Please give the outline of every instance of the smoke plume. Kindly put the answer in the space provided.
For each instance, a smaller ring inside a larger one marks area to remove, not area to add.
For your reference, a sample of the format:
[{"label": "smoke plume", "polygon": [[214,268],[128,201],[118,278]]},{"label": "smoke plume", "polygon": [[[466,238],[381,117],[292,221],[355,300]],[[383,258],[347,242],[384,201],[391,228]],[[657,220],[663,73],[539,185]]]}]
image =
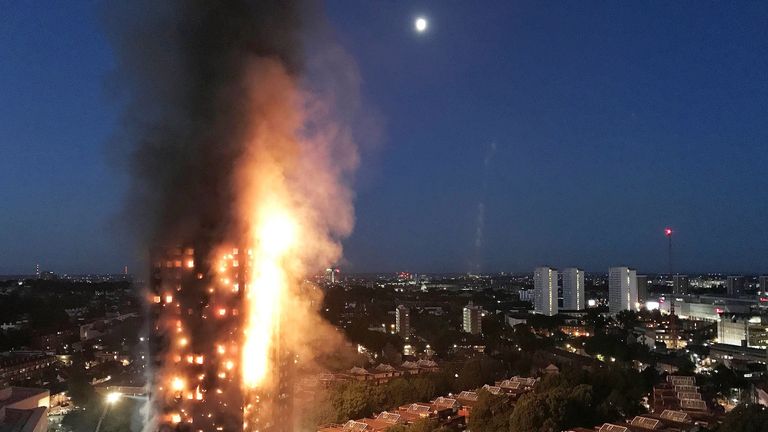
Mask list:
[{"label": "smoke plume", "polygon": [[[189,259],[190,274],[200,281],[178,287],[154,300],[161,308],[152,332],[170,348],[156,354],[153,375],[154,420],[149,430],[164,422],[187,422],[172,406],[186,399],[212,400],[215,391],[226,394],[226,386],[211,383],[207,374],[224,376],[221,356],[236,352],[226,362],[239,361],[240,386],[247,407],[260,398],[249,396],[250,387],[258,388],[261,396],[270,394],[272,383],[263,378],[266,370],[277,367],[277,350],[287,348],[304,369],[311,369],[314,358],[333,350],[342,342],[337,333],[315,313],[320,297],[306,279],[342,258],[340,240],[350,233],[354,222],[350,179],[359,161],[350,123],[358,109],[358,75],[350,58],[329,40],[320,11],[308,3],[282,0],[242,0],[132,1],[111,7],[107,17],[117,55],[118,68],[115,90],[127,103],[119,142],[130,154],[132,180],[126,214],[136,227],[142,248],[194,248],[194,259]],[[247,250],[249,271],[239,287],[223,277],[225,265],[243,268]],[[273,420],[247,414],[243,430],[253,421],[269,426]],[[239,315],[237,321],[221,319],[210,324],[220,310],[222,316]],[[179,366],[187,354],[195,368],[184,366]],[[230,350],[226,337],[236,337]]]}]

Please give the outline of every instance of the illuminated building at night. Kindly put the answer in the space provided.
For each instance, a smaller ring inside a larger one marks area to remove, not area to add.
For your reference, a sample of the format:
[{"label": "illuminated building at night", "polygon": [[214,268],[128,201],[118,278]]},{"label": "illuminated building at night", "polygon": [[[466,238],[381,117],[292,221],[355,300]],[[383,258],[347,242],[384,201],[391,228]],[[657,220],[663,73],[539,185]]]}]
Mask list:
[{"label": "illuminated building at night", "polygon": [[410,310],[403,305],[399,305],[396,309],[395,313],[396,319],[396,331],[401,337],[406,338],[410,335]]},{"label": "illuminated building at night", "polygon": [[637,310],[638,298],[636,271],[627,267],[611,267],[609,271],[609,310],[611,314],[615,314],[623,310]]},{"label": "illuminated building at night", "polygon": [[550,316],[556,315],[558,311],[558,281],[557,270],[547,267],[537,267],[534,273],[534,311],[539,314]]},{"label": "illuminated building at night", "polygon": [[478,306],[474,305],[470,302],[463,310],[463,331],[472,334],[481,334],[482,330],[481,324],[482,322],[482,309]]},{"label": "illuminated building at night", "polygon": [[583,310],[586,306],[585,302],[584,283],[584,271],[577,268],[567,268],[562,271],[563,305],[563,309],[568,310]]},{"label": "illuminated building at night", "polygon": [[689,293],[690,288],[689,277],[686,275],[673,275],[673,295],[685,295]]},{"label": "illuminated building at night", "polygon": [[717,327],[718,333],[718,341],[720,344],[733,345],[742,347],[757,348],[763,349],[768,348],[768,321],[763,317],[759,315],[749,314],[738,314],[724,313],[720,315]]}]

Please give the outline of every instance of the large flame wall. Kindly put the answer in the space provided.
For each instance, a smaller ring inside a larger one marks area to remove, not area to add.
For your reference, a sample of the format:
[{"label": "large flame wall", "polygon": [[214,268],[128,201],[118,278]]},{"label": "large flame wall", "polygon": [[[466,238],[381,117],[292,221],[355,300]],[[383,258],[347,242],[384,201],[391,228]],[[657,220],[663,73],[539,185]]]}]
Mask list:
[{"label": "large flame wall", "polygon": [[291,373],[302,362],[311,362],[322,344],[332,348],[338,337],[316,314],[317,298],[305,295],[307,279],[340,258],[341,248],[338,239],[350,231],[352,224],[351,195],[342,178],[356,164],[356,154],[344,129],[328,115],[328,105],[308,92],[277,61],[260,60],[252,62],[245,70],[241,87],[244,109],[252,115],[237,138],[242,140],[241,152],[232,159],[230,222],[219,238],[209,239],[207,247],[170,249],[177,255],[155,260],[157,272],[152,300],[157,308],[156,331],[167,336],[160,350],[162,359],[157,368],[158,423],[189,430],[229,430],[232,417],[241,421],[243,431],[280,430],[278,423],[291,422],[280,405],[289,397]]}]

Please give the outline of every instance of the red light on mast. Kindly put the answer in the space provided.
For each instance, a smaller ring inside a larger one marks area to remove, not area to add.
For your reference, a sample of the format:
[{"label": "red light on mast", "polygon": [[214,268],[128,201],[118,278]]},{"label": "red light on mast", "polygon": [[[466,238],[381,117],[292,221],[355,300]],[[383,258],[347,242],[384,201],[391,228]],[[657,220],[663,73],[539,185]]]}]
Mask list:
[{"label": "red light on mast", "polygon": [[672,229],[670,228],[665,228],[664,230],[664,234],[669,237],[670,236],[672,235]]}]

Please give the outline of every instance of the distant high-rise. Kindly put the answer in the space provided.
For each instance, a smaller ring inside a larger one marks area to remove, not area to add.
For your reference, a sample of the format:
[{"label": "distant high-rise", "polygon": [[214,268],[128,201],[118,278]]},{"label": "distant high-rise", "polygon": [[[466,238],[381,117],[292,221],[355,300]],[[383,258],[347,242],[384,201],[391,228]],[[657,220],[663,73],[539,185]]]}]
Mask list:
[{"label": "distant high-rise", "polygon": [[336,283],[338,283],[340,270],[337,268],[327,268],[326,271],[326,281],[331,284]]},{"label": "distant high-rise", "polygon": [[539,314],[550,316],[556,315],[558,312],[557,270],[547,267],[537,267],[534,272],[534,311]]},{"label": "distant high-rise", "polygon": [[615,314],[623,310],[636,310],[638,302],[637,279],[635,270],[627,267],[613,267],[609,269],[609,310],[611,314]]},{"label": "distant high-rise", "polygon": [[408,308],[403,305],[399,305],[396,309],[395,313],[396,317],[396,331],[401,337],[406,338],[410,335],[410,312]]},{"label": "distant high-rise", "polygon": [[768,275],[764,275],[759,277],[759,289],[763,294],[768,293]]},{"label": "distant high-rise", "polygon": [[689,277],[686,275],[673,275],[673,295],[685,295],[689,293]]},{"label": "distant high-rise", "polygon": [[732,275],[727,277],[727,283],[726,287],[728,296],[739,296],[744,293],[745,284],[745,280],[743,276]]},{"label": "distant high-rise", "polygon": [[463,330],[468,333],[475,334],[480,334],[482,331],[481,324],[482,316],[481,307],[474,305],[470,302],[463,310]]},{"label": "distant high-rise", "polygon": [[581,310],[585,309],[584,288],[584,271],[577,268],[567,268],[562,271],[563,303],[563,309],[568,310]]},{"label": "distant high-rise", "polygon": [[638,302],[643,303],[647,302],[648,296],[648,275],[636,275],[637,286]]}]

